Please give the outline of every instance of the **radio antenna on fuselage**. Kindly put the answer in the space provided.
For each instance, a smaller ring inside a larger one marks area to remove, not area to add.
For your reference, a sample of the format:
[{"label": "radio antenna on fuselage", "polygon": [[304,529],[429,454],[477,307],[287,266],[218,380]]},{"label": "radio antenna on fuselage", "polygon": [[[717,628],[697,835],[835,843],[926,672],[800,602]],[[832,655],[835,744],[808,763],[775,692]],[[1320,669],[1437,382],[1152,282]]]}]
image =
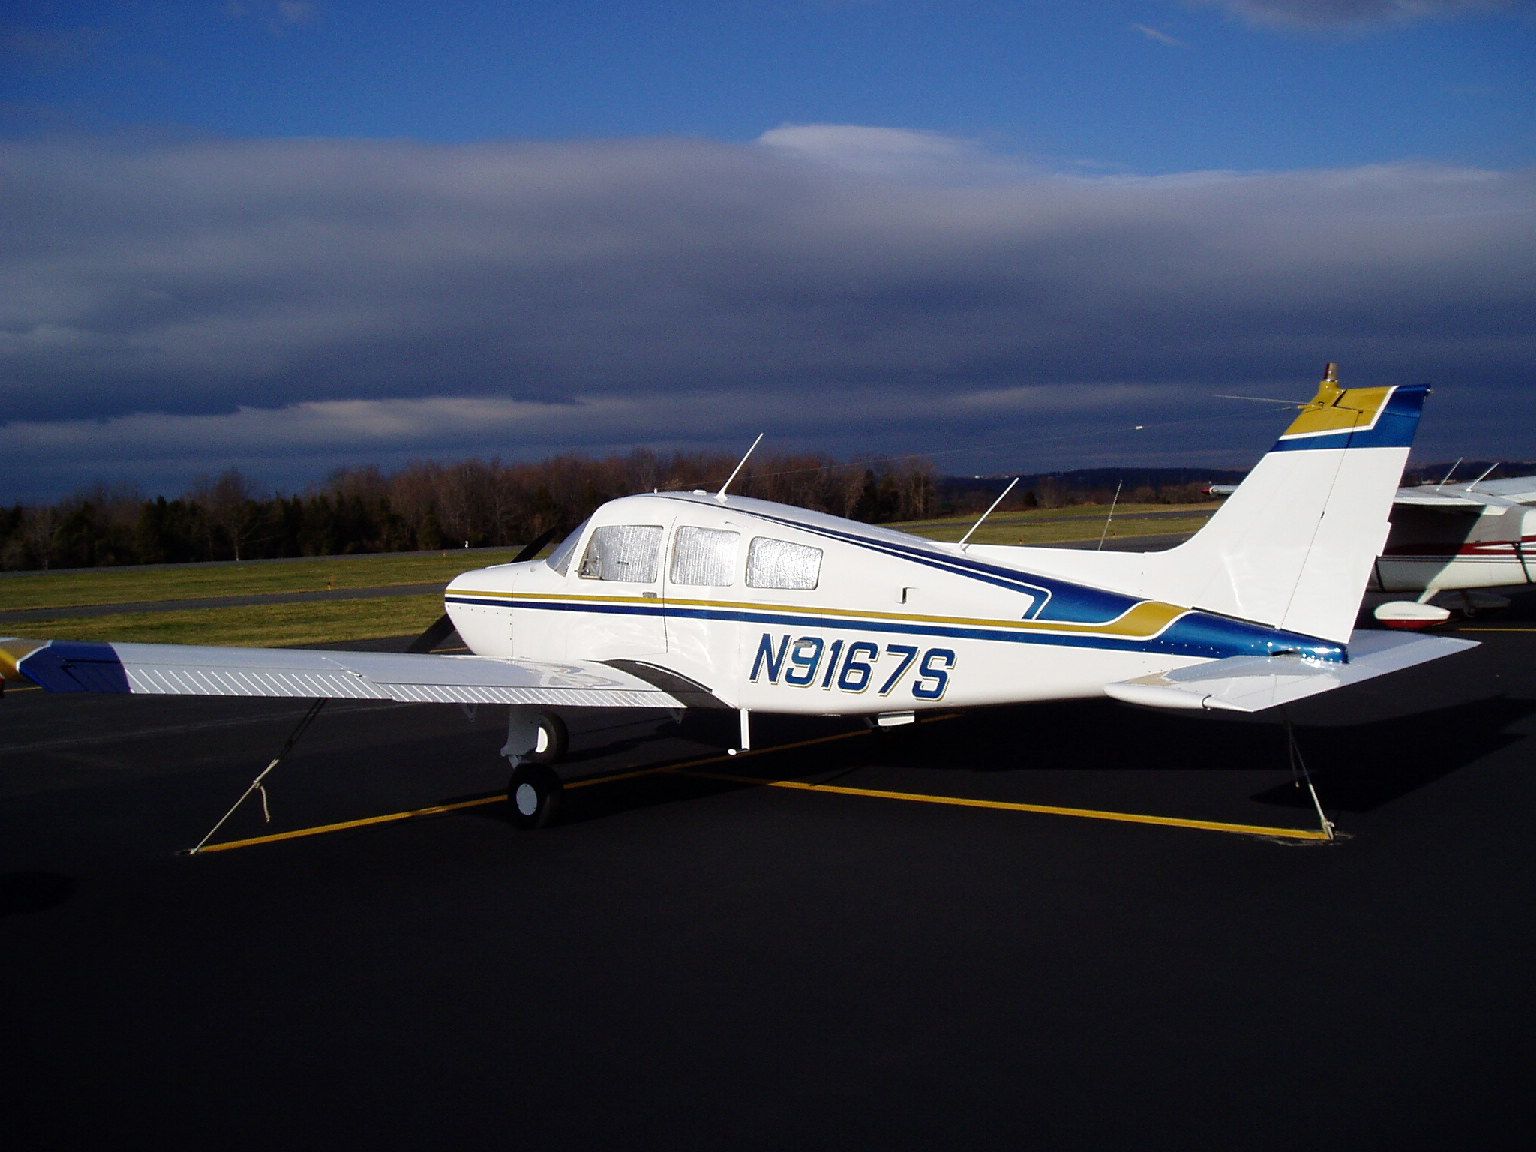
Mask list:
[{"label": "radio antenna on fuselage", "polygon": [[1015,476],[1004,490],[993,502],[970,529],[965,534],[958,543],[958,547],[963,550],[969,539],[998,505],[1006,498],[1019,481],[1019,477]]},{"label": "radio antenna on fuselage", "polygon": [[728,488],[745,465],[748,459],[763,438],[764,434],[760,432],[741,460],[722,486],[715,497],[717,501],[723,502]]}]

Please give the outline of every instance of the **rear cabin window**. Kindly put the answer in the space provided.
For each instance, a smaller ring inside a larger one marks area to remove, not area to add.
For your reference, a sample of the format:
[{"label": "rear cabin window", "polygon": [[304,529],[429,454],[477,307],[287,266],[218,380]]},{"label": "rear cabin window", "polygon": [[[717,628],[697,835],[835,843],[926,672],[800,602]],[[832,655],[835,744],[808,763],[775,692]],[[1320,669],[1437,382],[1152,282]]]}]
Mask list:
[{"label": "rear cabin window", "polygon": [[634,583],[654,583],[658,576],[663,527],[654,525],[606,525],[594,529],[578,571],[583,578]]},{"label": "rear cabin window", "polygon": [[746,582],[749,587],[771,589],[814,589],[818,586],[822,555],[821,549],[787,541],[764,537],[754,537],[750,543],[747,563]]},{"label": "rear cabin window", "polygon": [[672,562],[669,576],[671,583],[686,586],[729,586],[735,582],[739,532],[728,530],[683,526],[677,530],[674,542]]}]

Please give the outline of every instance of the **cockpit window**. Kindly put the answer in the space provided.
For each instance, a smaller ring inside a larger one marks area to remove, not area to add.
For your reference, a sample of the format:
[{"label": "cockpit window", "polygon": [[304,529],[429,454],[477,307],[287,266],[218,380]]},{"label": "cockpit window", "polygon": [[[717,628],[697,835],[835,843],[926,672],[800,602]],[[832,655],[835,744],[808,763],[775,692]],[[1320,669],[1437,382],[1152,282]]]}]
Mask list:
[{"label": "cockpit window", "polygon": [[546,559],[548,565],[563,576],[567,574],[576,547],[590,519],[585,520],[560,543]]},{"label": "cockpit window", "polygon": [[822,549],[767,537],[755,537],[751,542],[748,555],[746,581],[748,587],[776,589],[814,589],[818,585],[822,554]]},{"label": "cockpit window", "polygon": [[605,525],[594,529],[578,571],[583,578],[634,583],[653,583],[657,580],[663,527],[655,525]]},{"label": "cockpit window", "polygon": [[737,565],[739,533],[731,530],[703,528],[684,525],[678,528],[674,541],[670,575],[671,582],[677,585],[723,587],[734,584]]}]

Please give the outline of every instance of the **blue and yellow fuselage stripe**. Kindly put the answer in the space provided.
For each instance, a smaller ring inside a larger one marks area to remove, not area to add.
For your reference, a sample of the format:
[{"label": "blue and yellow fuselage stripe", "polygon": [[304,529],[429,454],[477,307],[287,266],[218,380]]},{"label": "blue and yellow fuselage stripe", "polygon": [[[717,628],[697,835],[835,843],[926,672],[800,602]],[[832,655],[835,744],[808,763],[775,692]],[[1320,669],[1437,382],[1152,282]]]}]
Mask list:
[{"label": "blue and yellow fuselage stripe", "polygon": [[785,604],[699,599],[658,599],[637,597],[464,590],[449,594],[448,603],[561,613],[588,613],[659,617],[675,620],[726,622],[922,636],[926,637],[1136,651],[1207,658],[1298,652],[1316,659],[1343,661],[1344,648],[1321,640],[1156,601],[1137,601],[1115,618],[1094,622],[1063,620],[1017,620],[874,611]]}]

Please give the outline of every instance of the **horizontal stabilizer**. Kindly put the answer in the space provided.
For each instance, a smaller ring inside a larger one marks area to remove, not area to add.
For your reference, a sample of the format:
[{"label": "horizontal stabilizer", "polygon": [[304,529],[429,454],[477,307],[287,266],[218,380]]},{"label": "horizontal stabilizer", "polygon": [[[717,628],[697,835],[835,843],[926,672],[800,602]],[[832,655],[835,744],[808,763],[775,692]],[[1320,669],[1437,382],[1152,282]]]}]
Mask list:
[{"label": "horizontal stabilizer", "polygon": [[1326,662],[1295,655],[1229,657],[1105,686],[1108,696],[1144,707],[1257,712],[1446,656],[1476,646],[1475,642],[1450,638],[1411,636],[1364,630],[1353,633],[1348,646],[1348,662]]},{"label": "horizontal stabilizer", "polygon": [[344,699],[384,699],[405,702],[559,705],[579,707],[666,708],[679,706],[675,697],[634,675],[593,661],[561,663],[450,655],[229,647],[4,639],[0,641],[0,676],[28,680],[47,691],[168,695],[280,697]]}]

